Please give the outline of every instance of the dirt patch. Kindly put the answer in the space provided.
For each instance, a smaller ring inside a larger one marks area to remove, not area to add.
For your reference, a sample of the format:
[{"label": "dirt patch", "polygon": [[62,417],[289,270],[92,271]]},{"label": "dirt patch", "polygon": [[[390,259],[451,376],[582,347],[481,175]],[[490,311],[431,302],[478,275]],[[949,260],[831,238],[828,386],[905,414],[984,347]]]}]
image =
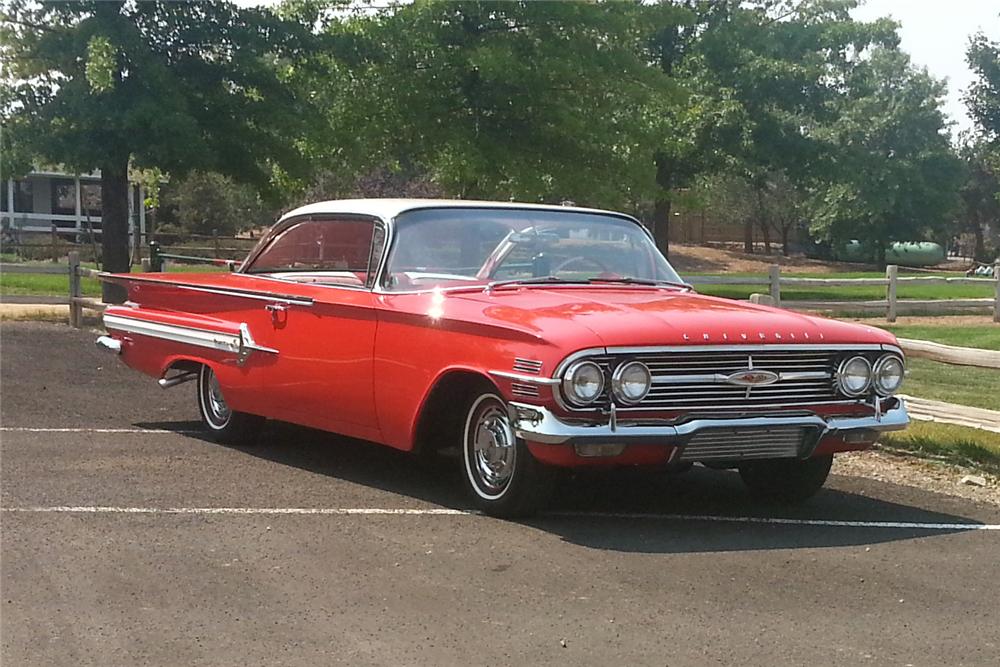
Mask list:
[{"label": "dirt patch", "polygon": [[682,273],[767,273],[771,265],[780,264],[783,270],[792,271],[826,273],[873,270],[869,265],[832,262],[810,259],[800,255],[785,257],[779,254],[748,254],[735,250],[725,248],[675,244],[671,244],[669,258],[672,265]]},{"label": "dirt patch", "polygon": [[894,324],[888,324],[884,317],[868,318],[838,318],[848,321],[875,326],[881,326],[930,325],[948,327],[979,326],[993,324],[992,317],[987,315],[953,315],[949,316],[900,316]]},{"label": "dirt patch", "polygon": [[[947,495],[955,496],[1000,506],[1000,479],[977,470],[942,462],[917,458],[881,450],[844,454],[836,457],[833,470],[834,474],[868,478],[900,485],[918,488]],[[988,486],[980,487],[963,484],[961,480],[968,475],[985,477]]]},{"label": "dirt patch", "polygon": [[[757,254],[747,254],[735,247],[705,246],[671,243],[669,261],[680,273],[752,273],[767,274],[771,265],[778,264],[787,272],[834,273],[868,271],[880,271],[880,268],[874,265],[811,259],[802,255],[782,256],[778,248],[770,254],[764,254],[763,249]],[[969,263],[952,261],[935,267],[923,268],[901,267],[901,272],[913,272],[917,273],[949,271],[964,273]]]}]

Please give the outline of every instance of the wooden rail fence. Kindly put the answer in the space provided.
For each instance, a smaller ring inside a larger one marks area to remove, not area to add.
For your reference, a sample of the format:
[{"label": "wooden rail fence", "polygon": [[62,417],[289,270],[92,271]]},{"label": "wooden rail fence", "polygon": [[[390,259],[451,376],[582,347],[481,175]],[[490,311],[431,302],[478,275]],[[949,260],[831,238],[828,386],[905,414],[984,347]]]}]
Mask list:
[{"label": "wooden rail fence", "polygon": [[64,265],[25,265],[14,263],[0,263],[0,272],[7,273],[69,275],[69,294],[65,297],[23,295],[9,295],[2,297],[5,303],[47,304],[58,305],[68,304],[69,308],[69,324],[78,329],[81,325],[84,310],[101,312],[107,307],[100,299],[86,297],[82,294],[80,277],[97,278],[100,272],[80,265],[79,251],[71,251],[68,255],[68,263]]},{"label": "wooden rail fence", "polygon": [[[859,312],[884,312],[887,322],[895,322],[899,314],[940,314],[968,310],[991,311],[995,322],[1000,322],[1000,262],[994,268],[994,278],[930,276],[900,276],[896,265],[887,265],[885,278],[809,278],[781,277],[780,265],[772,265],[767,277],[691,276],[687,282],[693,286],[713,285],[766,286],[768,290],[765,295],[755,295],[754,302],[767,303],[788,309],[806,311]],[[886,299],[847,301],[790,301],[782,299],[781,287],[885,287]],[[994,296],[987,298],[922,300],[897,298],[899,285],[977,285],[993,287]]]}]

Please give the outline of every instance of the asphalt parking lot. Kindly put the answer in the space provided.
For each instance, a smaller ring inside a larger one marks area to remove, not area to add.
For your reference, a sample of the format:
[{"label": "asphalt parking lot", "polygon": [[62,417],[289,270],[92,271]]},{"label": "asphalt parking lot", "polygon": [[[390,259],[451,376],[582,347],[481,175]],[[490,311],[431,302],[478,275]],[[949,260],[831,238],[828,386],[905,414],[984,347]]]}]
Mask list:
[{"label": "asphalt parking lot", "polygon": [[1000,654],[1000,512],[996,507],[862,478],[836,477],[811,504],[793,510],[751,502],[734,474],[699,469],[679,476],[628,472],[565,479],[550,514],[518,524],[467,513],[455,464],[425,468],[390,450],[285,425],[270,425],[258,447],[235,448],[214,444],[198,436],[193,384],[164,391],[93,346],[94,333],[47,323],[2,324],[2,551],[0,555],[0,660],[5,665],[265,665],[746,664],[995,665]]}]

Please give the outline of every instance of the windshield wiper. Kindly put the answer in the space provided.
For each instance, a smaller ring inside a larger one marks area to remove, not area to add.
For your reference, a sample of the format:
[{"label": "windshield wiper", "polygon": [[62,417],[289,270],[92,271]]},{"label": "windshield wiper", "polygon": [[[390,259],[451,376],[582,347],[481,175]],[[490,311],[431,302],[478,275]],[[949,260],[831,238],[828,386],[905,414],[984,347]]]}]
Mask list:
[{"label": "windshield wiper", "polygon": [[605,283],[630,284],[648,286],[664,286],[675,287],[689,290],[693,288],[689,284],[670,281],[629,277],[620,277],[618,278],[589,278],[588,283]]},{"label": "windshield wiper", "polygon": [[591,281],[584,279],[573,280],[560,278],[552,276],[545,276],[531,278],[513,279],[491,282],[486,285],[485,291],[489,291],[500,287],[511,286],[529,285],[568,284],[587,284]]}]

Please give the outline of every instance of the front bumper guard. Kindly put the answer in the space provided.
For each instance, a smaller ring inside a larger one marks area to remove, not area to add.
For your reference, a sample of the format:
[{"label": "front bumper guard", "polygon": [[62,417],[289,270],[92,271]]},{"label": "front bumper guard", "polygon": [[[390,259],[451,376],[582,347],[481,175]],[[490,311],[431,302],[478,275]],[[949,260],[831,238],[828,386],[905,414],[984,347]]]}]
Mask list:
[{"label": "front bumper guard", "polygon": [[626,421],[618,420],[612,414],[608,423],[569,422],[562,420],[542,406],[513,402],[509,404],[511,421],[516,435],[526,441],[544,444],[653,444],[673,446],[683,446],[699,432],[712,429],[763,429],[794,426],[814,429],[814,445],[824,438],[833,435],[845,436],[853,433],[897,431],[905,428],[910,421],[903,399],[897,399],[896,406],[872,416],[854,417],[823,417],[814,413],[802,413],[786,416],[764,416],[723,418],[698,418],[677,424],[647,420]]}]

